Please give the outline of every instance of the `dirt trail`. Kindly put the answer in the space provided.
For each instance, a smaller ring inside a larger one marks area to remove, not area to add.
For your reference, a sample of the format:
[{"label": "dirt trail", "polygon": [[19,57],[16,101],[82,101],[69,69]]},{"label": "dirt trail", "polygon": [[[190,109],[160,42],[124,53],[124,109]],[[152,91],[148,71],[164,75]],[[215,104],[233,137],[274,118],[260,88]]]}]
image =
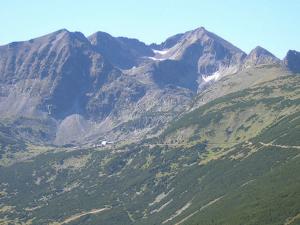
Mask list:
[{"label": "dirt trail", "polygon": [[292,148],[295,149],[300,149],[300,146],[293,146],[283,145],[279,145],[268,143],[258,142],[262,145],[268,147],[268,146],[275,147],[283,148],[288,149]]},{"label": "dirt trail", "polygon": [[297,214],[297,215],[293,217],[288,219],[285,223],[284,225],[289,225],[295,222],[296,220],[300,220],[300,213]]},{"label": "dirt trail", "polygon": [[95,214],[108,210],[112,209],[110,208],[102,208],[98,209],[93,209],[87,212],[83,212],[79,214],[74,215],[66,219],[63,222],[57,223],[61,225],[69,223],[82,217],[88,215]]},{"label": "dirt trail", "polygon": [[201,211],[213,204],[215,203],[224,197],[225,196],[221,196],[221,197],[215,199],[211,201],[205,205],[203,206],[198,210],[197,210],[184,218],[180,221],[173,225],[179,225],[181,224],[196,214]]}]

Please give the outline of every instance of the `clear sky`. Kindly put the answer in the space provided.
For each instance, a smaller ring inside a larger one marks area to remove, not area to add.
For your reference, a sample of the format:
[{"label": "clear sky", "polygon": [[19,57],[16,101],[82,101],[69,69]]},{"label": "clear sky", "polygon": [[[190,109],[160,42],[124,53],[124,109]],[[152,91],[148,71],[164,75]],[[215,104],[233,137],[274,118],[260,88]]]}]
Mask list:
[{"label": "clear sky", "polygon": [[300,0],[202,0],[86,0],[0,0],[0,26],[2,30],[0,37],[0,46],[15,41],[27,40],[62,28],[66,28],[71,31],[80,31],[87,36],[97,31],[104,31],[116,36],[124,36],[137,38],[147,43],[160,43],[169,36],[202,26],[229,41],[246,52],[259,45],[266,48],[280,58],[284,57],[288,49],[294,49],[300,51]]}]

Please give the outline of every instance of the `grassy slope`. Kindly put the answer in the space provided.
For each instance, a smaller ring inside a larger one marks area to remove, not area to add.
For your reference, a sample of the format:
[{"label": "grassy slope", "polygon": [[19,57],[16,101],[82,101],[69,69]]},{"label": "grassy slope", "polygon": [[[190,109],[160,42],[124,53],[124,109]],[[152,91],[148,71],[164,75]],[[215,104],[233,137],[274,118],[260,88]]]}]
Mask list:
[{"label": "grassy slope", "polygon": [[[263,147],[258,144],[253,144],[260,150],[241,160],[239,164],[235,166],[238,171],[234,172],[240,174],[240,180],[244,179],[247,175],[257,172],[261,174],[258,176],[254,176],[238,187],[232,189],[225,194],[221,200],[196,214],[183,224],[279,224],[283,224],[295,216],[300,212],[300,178],[298,174],[300,167],[300,149],[273,147]],[[280,133],[289,136],[295,133],[300,134],[300,113],[297,113],[280,121],[276,126],[272,126],[250,141],[256,143],[265,140],[273,141],[276,133]],[[286,123],[286,120],[292,120],[295,118],[292,129],[287,130],[290,125]],[[299,139],[289,140],[289,145],[295,145],[299,144]],[[285,145],[286,141],[279,141],[277,138],[276,145]],[[227,159],[237,154],[237,152],[233,152],[227,155]],[[230,173],[233,169],[228,168],[225,173]],[[296,224],[300,221],[295,221],[291,224]]]},{"label": "grassy slope", "polygon": [[[110,206],[112,209],[96,214],[84,216],[69,224],[160,224],[164,221],[168,224],[174,224],[181,221],[185,224],[281,224],[296,224],[300,222],[296,217],[300,210],[300,181],[298,176],[300,155],[300,149],[263,146],[260,142],[276,145],[300,145],[298,136],[300,132],[299,93],[300,77],[278,77],[271,82],[261,83],[242,91],[238,91],[217,99],[187,114],[171,124],[160,138],[146,141],[154,145],[129,145],[116,149],[43,149],[35,148],[31,157],[21,161],[15,160],[0,168],[0,218],[0,222],[9,221],[16,224],[20,221],[36,224],[48,224],[52,222],[60,222],[79,213]],[[180,145],[159,146],[154,143],[170,143],[171,141]]]}]

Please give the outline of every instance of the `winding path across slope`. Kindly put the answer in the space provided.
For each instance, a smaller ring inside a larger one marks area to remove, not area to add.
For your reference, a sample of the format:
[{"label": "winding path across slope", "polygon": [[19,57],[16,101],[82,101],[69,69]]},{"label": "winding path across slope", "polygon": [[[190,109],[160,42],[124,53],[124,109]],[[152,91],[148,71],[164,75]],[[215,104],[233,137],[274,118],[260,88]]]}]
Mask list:
[{"label": "winding path across slope", "polygon": [[283,145],[279,145],[268,143],[259,142],[260,144],[267,147],[271,146],[272,147],[276,147],[288,149],[292,148],[295,149],[300,149],[300,146],[291,146]]},{"label": "winding path across slope", "polygon": [[62,222],[61,222],[57,224],[64,225],[62,224],[67,224],[84,216],[88,215],[95,214],[108,210],[112,209],[110,208],[101,208],[99,209],[93,209],[87,212],[83,212],[79,214],[74,215],[66,219]]}]

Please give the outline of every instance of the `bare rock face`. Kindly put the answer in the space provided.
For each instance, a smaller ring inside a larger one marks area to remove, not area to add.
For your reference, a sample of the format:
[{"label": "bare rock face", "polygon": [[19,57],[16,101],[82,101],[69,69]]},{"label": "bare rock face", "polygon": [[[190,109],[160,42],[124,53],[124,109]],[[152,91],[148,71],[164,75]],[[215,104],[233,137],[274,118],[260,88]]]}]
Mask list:
[{"label": "bare rock face", "polygon": [[88,38],[97,51],[113,64],[115,66],[121,69],[128,69],[136,66],[145,59],[145,57],[154,55],[151,48],[144,43],[136,39],[129,38],[123,37],[114,37],[107,33],[103,32],[97,32]]},{"label": "bare rock face", "polygon": [[119,71],[114,69],[100,54],[91,50],[91,45],[84,35],[78,32],[72,33],[65,30],[61,30],[56,32],[30,41],[10,44],[0,48],[0,62],[2,97],[1,104],[6,105],[7,114],[10,115],[34,116],[38,115],[42,116],[44,111],[58,119],[60,119],[75,112],[79,113],[87,113],[84,109],[88,101],[86,93],[91,92],[110,80],[114,80],[121,75]]},{"label": "bare rock face", "polygon": [[[99,52],[95,51],[88,39],[82,34],[78,32],[73,33],[66,30],[61,30],[50,34],[30,41],[14,43],[0,47],[0,91],[1,95],[0,102],[0,114],[2,118],[16,119],[20,117],[26,117],[46,120],[55,119],[60,127],[60,123],[74,114],[81,115],[81,121],[86,120],[91,120],[100,121],[104,119],[116,109],[122,108],[128,99],[133,102],[138,100],[145,92],[144,88],[139,83],[123,74],[121,71],[113,67]],[[77,123],[78,120],[68,120],[68,125],[70,125],[69,135],[76,137],[71,129],[77,125],[71,126],[70,123]],[[123,85],[127,86],[127,90],[123,91],[124,87]],[[63,140],[73,139],[70,137]],[[61,139],[56,137],[56,141]],[[62,132],[57,133],[59,136]]]},{"label": "bare rock face", "polygon": [[260,65],[275,64],[281,63],[280,62],[280,60],[271,53],[265,49],[259,46],[258,46],[250,52],[245,59],[244,66],[246,68],[252,67]]},{"label": "bare rock face", "polygon": [[295,73],[300,73],[300,52],[298,52],[294,50],[289,50],[285,58],[284,59],[284,63],[289,70]]},{"label": "bare rock face", "polygon": [[168,38],[163,42],[160,44],[156,44],[154,43],[149,46],[153,49],[161,50],[166,49],[168,49],[172,47],[178,43],[184,34],[182,33],[178,34],[177,34]]},{"label": "bare rock face", "polygon": [[208,31],[205,28],[201,27],[200,28],[172,37],[168,39],[160,45],[156,46],[159,50],[155,56],[155,59],[159,60],[163,60],[167,59],[172,60],[182,61],[191,67],[200,75],[209,76],[218,71],[222,71],[223,73],[235,71],[239,69],[243,60],[247,56],[244,52],[218,36]]}]

